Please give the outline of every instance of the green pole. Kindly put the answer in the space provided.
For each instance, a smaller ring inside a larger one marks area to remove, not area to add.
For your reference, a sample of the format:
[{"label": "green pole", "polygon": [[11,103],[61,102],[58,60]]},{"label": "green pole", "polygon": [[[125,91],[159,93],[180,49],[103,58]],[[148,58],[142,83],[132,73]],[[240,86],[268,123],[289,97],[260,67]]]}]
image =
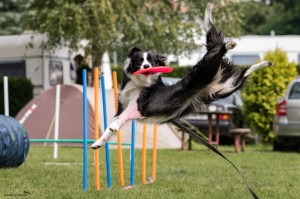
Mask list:
[{"label": "green pole", "polygon": [[[83,139],[57,139],[59,140],[51,139],[30,139],[30,142],[34,143],[45,142],[50,142],[67,143],[83,143]],[[87,139],[88,143],[94,143],[94,140],[93,139],[89,139],[88,141]],[[126,146],[130,146],[130,143],[122,143],[122,145]],[[116,145],[117,145],[117,142],[109,142],[109,144]]]}]

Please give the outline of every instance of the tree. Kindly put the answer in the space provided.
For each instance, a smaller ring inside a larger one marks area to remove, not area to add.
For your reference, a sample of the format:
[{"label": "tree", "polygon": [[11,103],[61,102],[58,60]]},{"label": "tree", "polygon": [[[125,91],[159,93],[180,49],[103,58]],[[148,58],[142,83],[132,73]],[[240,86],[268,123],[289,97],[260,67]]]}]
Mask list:
[{"label": "tree", "polygon": [[245,2],[243,7],[243,11],[245,14],[243,29],[245,30],[245,34],[269,35],[271,30],[274,30],[276,35],[295,35],[300,34],[300,25],[299,27],[300,18],[299,14],[300,10],[300,1],[290,0],[272,0],[270,5],[266,5],[264,1],[257,2],[253,1]]},{"label": "tree", "polygon": [[290,82],[297,74],[296,67],[296,63],[289,63],[286,53],[277,48],[274,52],[270,51],[265,54],[264,59],[271,61],[276,64],[268,68],[263,69],[252,74],[247,83],[247,87],[244,88],[242,92],[244,101],[244,113],[246,117],[247,123],[254,129],[267,141],[271,138],[273,138],[272,124],[275,113],[276,107],[277,102],[279,98],[283,96],[285,90]]},{"label": "tree", "polygon": [[[88,41],[85,47],[87,53],[92,54],[96,60],[100,60],[102,55],[106,50],[123,49],[127,49],[133,45],[148,49],[155,50],[164,53],[177,53],[188,50],[195,49],[194,37],[201,35],[201,27],[197,22],[200,17],[203,17],[205,8],[208,0],[204,1],[192,0],[181,1],[165,0],[161,1],[153,0],[142,1],[130,0],[123,1],[115,0],[51,0],[33,0],[26,18],[26,27],[31,30],[37,31],[43,33],[47,33],[48,37],[47,48],[51,49],[58,46],[68,46],[73,49],[78,49],[80,41],[84,40]],[[221,1],[213,1],[215,6],[217,23],[221,29],[233,35],[240,32],[241,16],[239,4],[232,0],[225,0]]]},{"label": "tree", "polygon": [[24,17],[24,12],[29,4],[30,1],[22,0],[3,0],[0,4],[0,35],[18,34],[23,32],[23,30],[22,26],[20,26],[23,15]]}]

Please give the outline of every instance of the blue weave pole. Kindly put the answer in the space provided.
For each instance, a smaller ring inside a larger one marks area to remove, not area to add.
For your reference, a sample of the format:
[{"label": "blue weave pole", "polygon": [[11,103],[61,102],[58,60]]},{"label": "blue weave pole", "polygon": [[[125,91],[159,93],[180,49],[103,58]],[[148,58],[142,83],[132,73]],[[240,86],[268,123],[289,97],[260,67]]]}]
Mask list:
[{"label": "blue weave pole", "polygon": [[87,121],[88,123],[87,116],[87,73],[86,69],[84,69],[82,74],[83,86],[83,189],[85,193],[87,190],[87,178],[88,172],[87,168],[88,164],[87,159],[88,159],[87,146],[87,130],[88,132],[87,125]]},{"label": "blue weave pole", "polygon": [[[101,83],[102,97],[103,109],[104,127],[104,132],[107,127],[108,127],[107,118],[106,98],[105,86],[105,82],[103,74],[101,77]],[[111,188],[112,186],[111,180],[110,159],[109,143],[107,141],[105,145],[106,161],[107,178],[107,182],[108,188]]]},{"label": "blue weave pole", "polygon": [[134,186],[134,170],[135,154],[135,138],[136,124],[135,120],[132,120],[132,124],[131,139],[131,155],[130,172],[130,186]]}]

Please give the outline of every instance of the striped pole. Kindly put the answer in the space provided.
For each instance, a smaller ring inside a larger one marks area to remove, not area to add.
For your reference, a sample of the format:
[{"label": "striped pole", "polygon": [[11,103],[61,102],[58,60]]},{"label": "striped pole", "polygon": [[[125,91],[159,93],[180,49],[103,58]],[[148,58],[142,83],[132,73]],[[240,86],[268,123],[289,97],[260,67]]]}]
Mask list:
[{"label": "striped pole", "polygon": [[154,128],[153,144],[152,160],[152,181],[153,183],[156,179],[156,154],[157,150],[156,152],[157,142],[157,131],[158,127],[155,123]]},{"label": "striped pole", "polygon": [[132,120],[132,124],[131,141],[131,154],[130,158],[131,156],[130,171],[130,186],[134,186],[134,170],[135,154],[135,131],[136,125],[135,120]]},{"label": "striped pole", "polygon": [[[95,67],[94,70],[94,100],[95,105],[94,110],[94,137],[95,141],[98,140],[99,136],[99,132],[98,131],[99,127],[98,122],[98,87],[99,83],[98,78],[99,78],[98,71],[99,71],[97,67]],[[100,177],[99,158],[99,149],[95,149],[97,150],[94,150],[95,171],[95,184],[97,192],[99,189],[100,191]]]},{"label": "striped pole", "polygon": [[83,189],[85,193],[87,189],[87,173],[88,175],[87,166],[88,162],[87,161],[88,156],[87,149],[87,111],[87,73],[86,69],[84,69],[82,74],[83,84]]},{"label": "striped pole", "polygon": [[[123,164],[122,148],[121,137],[121,133],[120,129],[117,133],[118,152],[119,172],[120,184],[123,188],[124,186],[124,181]],[[114,70],[113,75],[113,85],[114,91],[115,105],[116,113],[118,110],[118,91],[117,78],[117,74]]]},{"label": "striped pole", "polygon": [[147,126],[145,123],[143,126],[143,134],[142,149],[142,183],[145,184],[146,184],[146,138],[147,130]]},{"label": "striped pole", "polygon": [[[27,110],[23,116],[19,121],[21,124],[25,124],[24,123],[26,120],[33,112],[37,107],[37,105],[36,104],[32,104],[30,108]],[[54,121],[54,116],[53,119]]]},{"label": "striped pole", "polygon": [[[104,77],[102,74],[101,79],[101,84],[102,96],[103,108],[104,126],[104,131],[108,126],[107,121],[107,117],[106,100],[105,83]],[[107,141],[105,145],[106,161],[107,178],[107,182],[108,188],[110,188],[112,187],[111,180],[110,160],[110,158],[109,144]]]}]

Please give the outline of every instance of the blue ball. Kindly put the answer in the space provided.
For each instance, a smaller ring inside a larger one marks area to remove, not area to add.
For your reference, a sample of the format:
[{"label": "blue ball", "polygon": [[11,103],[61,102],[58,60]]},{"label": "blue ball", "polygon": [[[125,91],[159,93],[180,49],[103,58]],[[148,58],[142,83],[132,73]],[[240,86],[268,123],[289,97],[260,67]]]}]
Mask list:
[{"label": "blue ball", "polygon": [[17,167],[21,165],[25,160],[28,153],[30,144],[28,135],[23,126],[15,119],[11,117],[0,115],[0,168],[9,167]]}]

